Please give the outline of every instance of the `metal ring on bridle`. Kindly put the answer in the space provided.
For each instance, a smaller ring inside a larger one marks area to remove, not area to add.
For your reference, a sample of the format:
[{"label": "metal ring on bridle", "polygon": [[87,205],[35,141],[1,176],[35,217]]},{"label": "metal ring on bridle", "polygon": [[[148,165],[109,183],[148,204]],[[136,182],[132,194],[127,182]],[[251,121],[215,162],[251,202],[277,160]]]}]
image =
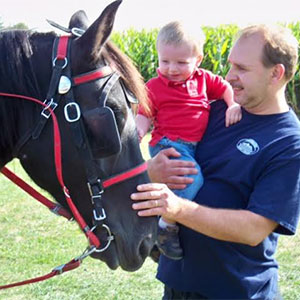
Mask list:
[{"label": "metal ring on bridle", "polygon": [[[67,66],[68,62],[68,59],[66,57],[62,60],[64,60],[64,64],[62,65],[62,69],[63,69]],[[53,60],[53,67],[55,67],[56,66],[57,58],[56,56]]]},{"label": "metal ring on bridle", "polygon": [[[107,240],[107,244],[102,248],[97,248],[94,252],[100,253],[105,251],[109,247],[111,243],[114,239],[114,237],[111,232],[110,228],[105,224],[102,224],[102,228],[103,226],[106,230],[108,234]],[[98,226],[94,226],[91,230],[92,231]]]}]

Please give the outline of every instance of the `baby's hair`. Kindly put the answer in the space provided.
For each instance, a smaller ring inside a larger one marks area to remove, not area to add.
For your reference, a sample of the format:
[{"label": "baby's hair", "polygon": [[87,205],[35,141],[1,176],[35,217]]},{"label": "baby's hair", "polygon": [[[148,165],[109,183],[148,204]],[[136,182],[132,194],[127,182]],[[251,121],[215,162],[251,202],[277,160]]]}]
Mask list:
[{"label": "baby's hair", "polygon": [[193,47],[195,55],[203,55],[203,47],[206,39],[204,34],[201,28],[195,26],[191,27],[179,21],[174,21],[169,23],[162,27],[158,34],[157,39],[156,46],[160,43],[176,45],[184,43],[188,43]]}]

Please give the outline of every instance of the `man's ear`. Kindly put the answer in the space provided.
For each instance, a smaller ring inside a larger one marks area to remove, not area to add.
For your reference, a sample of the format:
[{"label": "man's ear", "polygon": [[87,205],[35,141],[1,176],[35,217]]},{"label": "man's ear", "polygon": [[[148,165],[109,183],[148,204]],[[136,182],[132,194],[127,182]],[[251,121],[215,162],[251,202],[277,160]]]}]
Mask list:
[{"label": "man's ear", "polygon": [[285,68],[283,64],[276,64],[273,68],[271,76],[271,80],[275,82],[276,81],[281,81],[282,77],[283,78],[285,74]]}]

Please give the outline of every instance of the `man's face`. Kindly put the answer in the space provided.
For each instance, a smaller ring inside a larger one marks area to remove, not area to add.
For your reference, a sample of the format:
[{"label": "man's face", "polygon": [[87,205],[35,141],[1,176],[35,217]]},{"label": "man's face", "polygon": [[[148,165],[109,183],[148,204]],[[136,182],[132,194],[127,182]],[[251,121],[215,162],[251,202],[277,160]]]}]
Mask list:
[{"label": "man's face", "polygon": [[228,60],[231,65],[231,67],[226,77],[232,86],[234,91],[234,100],[250,112],[259,114],[264,112],[266,108],[272,100],[273,95],[270,89],[270,85],[272,73],[272,68],[266,68],[262,62],[263,45],[264,45],[263,39],[259,34],[255,34],[248,37],[243,37],[237,40],[230,53]]}]

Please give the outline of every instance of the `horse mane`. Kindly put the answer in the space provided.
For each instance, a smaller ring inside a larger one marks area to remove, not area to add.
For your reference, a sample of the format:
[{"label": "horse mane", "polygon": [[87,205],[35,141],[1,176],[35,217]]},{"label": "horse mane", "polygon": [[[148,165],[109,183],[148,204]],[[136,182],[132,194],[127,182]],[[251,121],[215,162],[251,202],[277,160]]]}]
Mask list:
[{"label": "horse mane", "polygon": [[135,66],[130,58],[121,51],[112,41],[108,41],[105,46],[101,53],[106,61],[107,61],[118,70],[125,85],[135,96],[139,101],[139,105],[143,106],[144,110],[149,113],[149,103],[147,90],[145,85],[144,80],[140,73]]},{"label": "horse mane", "polygon": [[[42,36],[46,36],[46,34],[34,32],[29,30],[9,30],[0,32],[0,76],[1,80],[0,85],[2,90],[17,94],[19,93],[38,98],[42,98],[41,92],[39,88],[37,79],[34,71],[32,57],[33,54],[32,37],[37,35]],[[48,32],[48,36],[54,34]],[[8,80],[3,80],[5,77]]]},{"label": "horse mane", "polygon": [[[42,95],[34,69],[33,60],[34,48],[33,38],[37,37],[38,40],[45,38],[49,39],[53,37],[53,33],[48,33],[48,35],[27,30],[4,30],[0,32],[0,91],[6,93],[19,94],[36,98],[43,100]],[[6,97],[0,98],[0,116],[1,114],[0,126],[2,129],[0,132],[0,146],[2,150],[6,147],[12,148],[18,138],[18,126],[26,126],[26,124],[32,124],[34,120],[31,113],[26,113],[30,109],[35,109],[40,112],[41,107],[39,105],[31,106],[26,105],[28,101],[11,99]],[[10,124],[16,124],[13,126]],[[3,144],[5,140],[5,145]]]}]

